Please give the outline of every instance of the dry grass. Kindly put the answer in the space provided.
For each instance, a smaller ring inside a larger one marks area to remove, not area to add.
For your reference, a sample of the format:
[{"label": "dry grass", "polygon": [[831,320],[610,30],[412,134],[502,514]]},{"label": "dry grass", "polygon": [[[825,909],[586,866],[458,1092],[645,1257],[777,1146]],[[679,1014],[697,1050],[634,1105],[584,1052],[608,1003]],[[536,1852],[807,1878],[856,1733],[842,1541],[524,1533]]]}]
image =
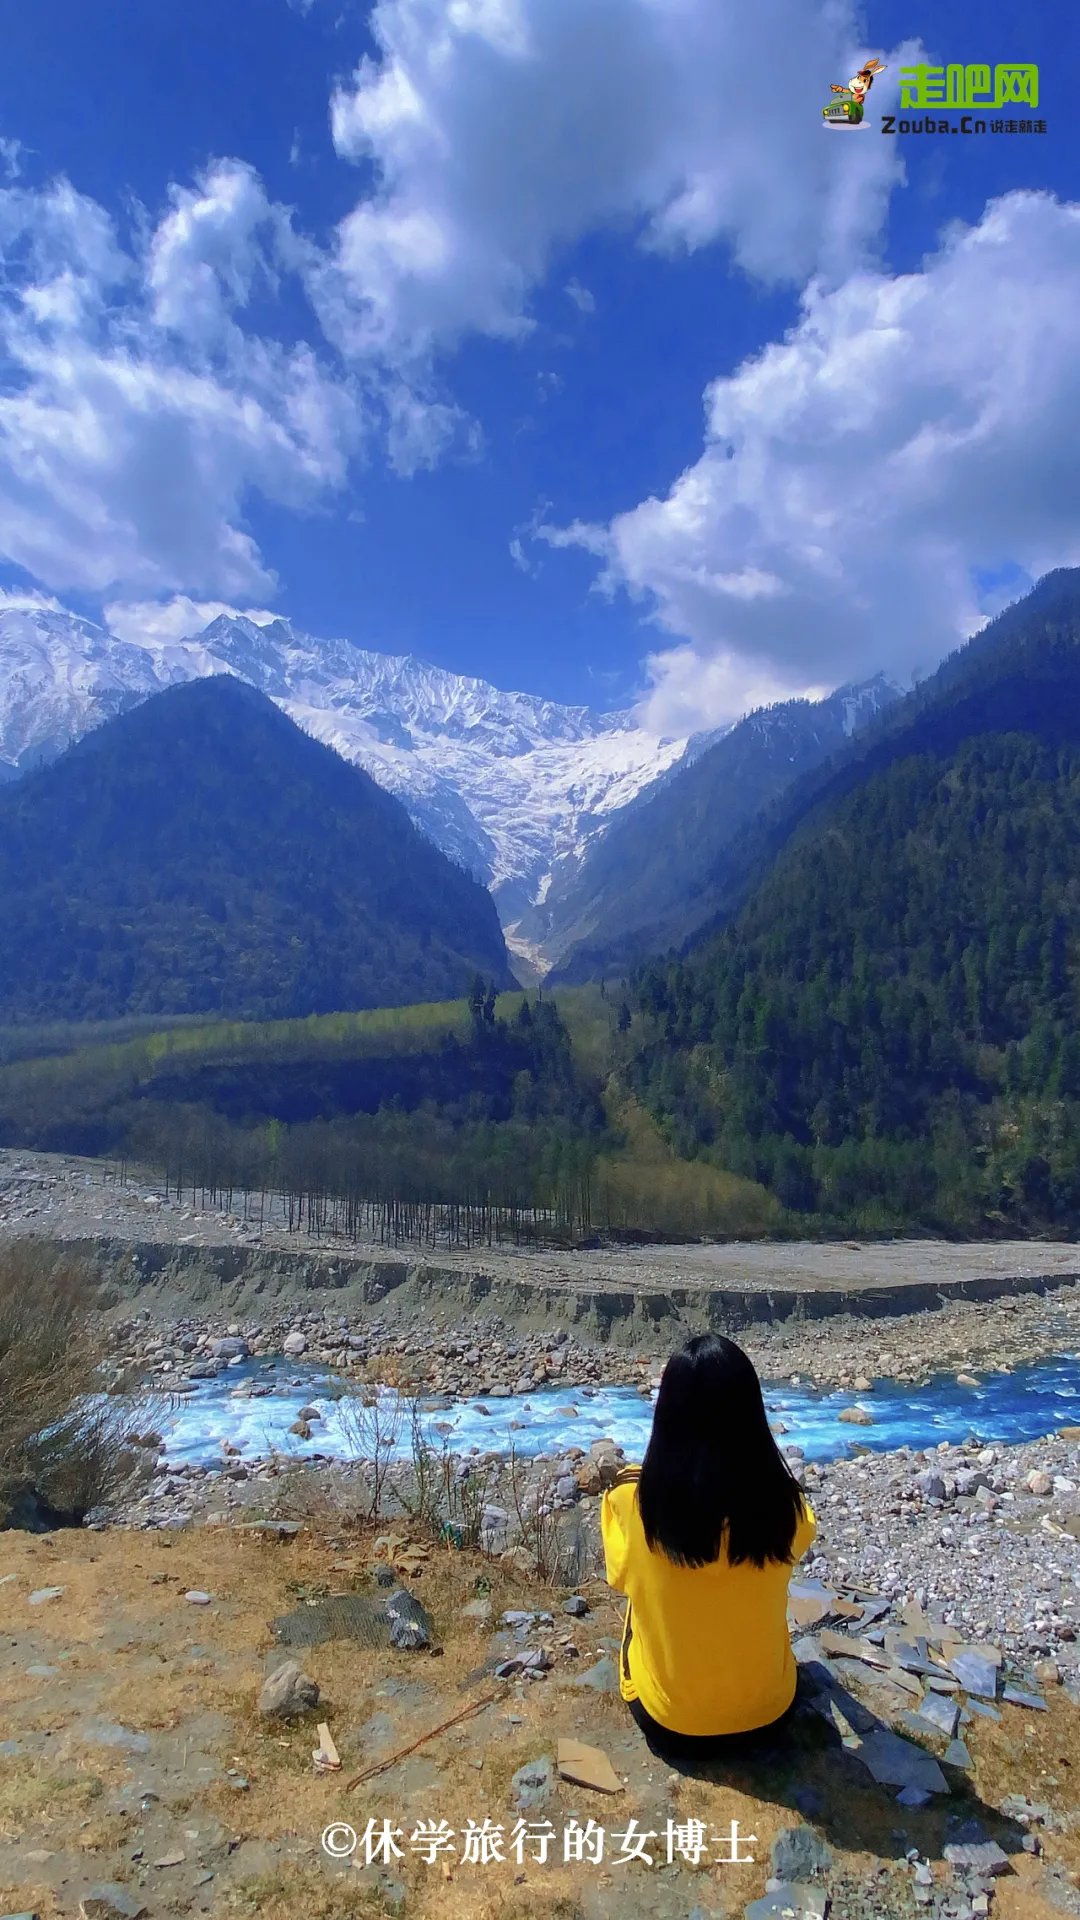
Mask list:
[{"label": "dry grass", "polygon": [[22,1490],[32,1489],[59,1513],[79,1519],[123,1484],[135,1466],[129,1443],[135,1424],[127,1402],[99,1397],[98,1368],[103,1356],[102,1329],[94,1316],[95,1288],[87,1265],[51,1243],[25,1240],[0,1248],[0,1517]]},{"label": "dry grass", "polygon": [[32,1826],[45,1829],[62,1828],[89,1809],[104,1791],[104,1783],[98,1773],[80,1768],[59,1766],[54,1762],[24,1761],[15,1766],[9,1759],[0,1762],[0,1838],[7,1840],[19,1839]]},{"label": "dry grass", "polygon": [[[85,1744],[87,1716],[148,1732],[173,1759],[168,1813],[198,1825],[216,1821],[240,1842],[283,1844],[287,1856],[272,1873],[215,1873],[215,1912],[326,1920],[387,1910],[373,1875],[323,1860],[317,1838],[329,1820],[389,1819],[408,1833],[418,1819],[445,1819],[456,1831],[486,1815],[510,1828],[509,1781],[518,1767],[568,1734],[609,1750],[631,1784],[612,1801],[560,1784],[548,1813],[558,1833],[571,1811],[619,1832],[630,1816],[662,1834],[667,1818],[757,1835],[754,1865],[704,1867],[694,1877],[701,1905],[737,1911],[764,1889],[769,1842],[795,1822],[792,1787],[816,1787],[824,1805],[817,1824],[850,1875],[870,1875],[882,1859],[899,1864],[898,1826],[923,1855],[941,1861],[948,1815],[965,1810],[963,1796],[913,1815],[901,1813],[890,1796],[852,1776],[816,1725],[798,1726],[781,1755],[710,1770],[707,1777],[672,1775],[640,1747],[617,1697],[567,1691],[556,1677],[520,1688],[353,1793],[346,1792],[346,1776],[374,1756],[361,1731],[375,1713],[389,1713],[395,1751],[499,1683],[471,1678],[488,1651],[486,1629],[460,1617],[480,1578],[489,1582],[494,1619],[509,1606],[551,1606],[550,1593],[471,1554],[435,1550],[415,1587],[434,1619],[441,1655],[376,1652],[342,1641],[303,1651],[302,1664],[322,1688],[322,1707],[343,1755],[345,1774],[321,1779],[311,1772],[312,1723],[280,1728],[260,1720],[255,1708],[274,1616],[295,1606],[298,1592],[361,1587],[372,1558],[372,1536],[359,1532],[330,1542],[310,1532],[280,1544],[220,1527],[162,1536],[128,1533],[10,1536],[5,1568],[17,1578],[0,1588],[0,1717],[6,1733],[49,1732],[50,1758],[0,1762],[0,1837],[56,1846],[62,1826],[75,1832],[65,1843],[93,1856],[95,1878],[124,1877],[129,1844],[113,1798],[142,1763],[119,1749]],[[579,1920],[583,1881],[612,1911],[649,1912],[644,1868],[452,1864],[450,1878],[409,1854],[392,1872],[406,1886],[405,1920]],[[981,1721],[967,1730],[977,1767],[968,1807],[993,1831],[993,1809],[1006,1792],[1021,1791],[1066,1813],[1078,1800],[1072,1779],[1080,1777],[1080,1714],[1058,1695],[1045,1717],[1006,1710],[1000,1724]],[[1015,1873],[996,1884],[995,1920],[1050,1920],[1040,1889],[1043,1862],[1015,1853]],[[618,1625],[617,1605],[597,1590],[595,1610],[572,1627],[585,1663]],[[188,1742],[249,1780],[248,1792],[184,1777]],[[8,1886],[0,1864],[0,1909],[58,1912],[36,1875]],[[1080,1834],[1047,1833],[1047,1857],[1080,1874]],[[50,1659],[60,1671],[28,1693],[26,1664]],[[66,1588],[60,1600],[29,1610],[28,1591],[48,1583]],[[197,1585],[214,1595],[209,1609],[190,1606],[183,1592]],[[408,1692],[386,1695],[386,1683],[405,1683]]]}]

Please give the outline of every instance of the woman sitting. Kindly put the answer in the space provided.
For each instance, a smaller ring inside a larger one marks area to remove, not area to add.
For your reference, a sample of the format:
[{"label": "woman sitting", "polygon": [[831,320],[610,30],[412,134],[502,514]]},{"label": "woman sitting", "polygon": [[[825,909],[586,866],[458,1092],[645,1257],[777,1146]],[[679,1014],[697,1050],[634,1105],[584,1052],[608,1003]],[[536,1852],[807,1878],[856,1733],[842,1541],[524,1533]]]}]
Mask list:
[{"label": "woman sitting", "polygon": [[745,1353],[730,1339],[708,1334],[694,1337],[669,1360],[662,1376],[649,1442],[641,1468],[627,1467],[603,1498],[601,1520],[608,1584],[628,1598],[621,1650],[620,1693],[652,1746],[661,1753],[703,1756],[726,1747],[728,1737],[774,1726],[792,1708],[797,1676],[787,1628],[787,1594],[793,1565],[809,1548],[816,1531],[815,1517],[770,1433],[757,1373]]}]

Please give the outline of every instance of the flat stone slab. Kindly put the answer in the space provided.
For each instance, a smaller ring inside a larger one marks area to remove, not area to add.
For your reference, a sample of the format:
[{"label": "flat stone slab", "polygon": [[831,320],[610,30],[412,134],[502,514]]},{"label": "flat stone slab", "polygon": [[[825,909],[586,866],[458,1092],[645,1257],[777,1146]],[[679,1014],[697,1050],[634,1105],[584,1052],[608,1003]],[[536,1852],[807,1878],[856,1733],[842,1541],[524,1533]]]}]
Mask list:
[{"label": "flat stone slab", "polygon": [[910,1787],[934,1794],[948,1794],[951,1790],[939,1764],[933,1757],[911,1742],[883,1727],[876,1727],[861,1739],[853,1751],[878,1784],[903,1789]]},{"label": "flat stone slab", "polygon": [[956,1652],[948,1662],[950,1672],[967,1692],[992,1700],[996,1697],[998,1669],[987,1655],[973,1648],[962,1648]]},{"label": "flat stone slab", "polygon": [[1049,1711],[1048,1704],[1042,1697],[1012,1685],[1005,1685],[1001,1697],[1004,1702],[1043,1712]]},{"label": "flat stone slab", "polygon": [[995,1841],[972,1843],[947,1843],[943,1850],[945,1860],[955,1869],[972,1874],[995,1876],[1009,1871],[1010,1863],[1005,1852]]}]

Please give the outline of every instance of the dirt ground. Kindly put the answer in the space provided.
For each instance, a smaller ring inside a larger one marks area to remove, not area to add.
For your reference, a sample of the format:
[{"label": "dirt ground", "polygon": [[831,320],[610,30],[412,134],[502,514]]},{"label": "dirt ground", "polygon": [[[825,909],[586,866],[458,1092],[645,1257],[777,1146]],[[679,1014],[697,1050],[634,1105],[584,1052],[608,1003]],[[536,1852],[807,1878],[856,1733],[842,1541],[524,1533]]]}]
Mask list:
[{"label": "dirt ground", "polygon": [[[611,1913],[675,1920],[737,1914],[766,1888],[770,1845],[781,1830],[809,1824],[833,1853],[828,1879],[836,1920],[914,1914],[910,1847],[931,1862],[939,1890],[953,1885],[942,1847],[970,1817],[1009,1852],[1011,1871],[995,1882],[993,1920],[1049,1920],[1080,1909],[1080,1830],[1070,1826],[1080,1775],[1080,1711],[1058,1693],[1045,1716],[1005,1706],[1000,1724],[979,1720],[966,1731],[976,1772],[922,1812],[903,1809],[847,1755],[817,1717],[799,1718],[780,1744],[760,1756],[675,1774],[652,1757],[617,1696],[570,1685],[618,1635],[618,1604],[603,1587],[587,1588],[588,1616],[566,1621],[581,1656],[534,1683],[480,1677],[492,1628],[461,1609],[486,1596],[495,1622],[507,1606],[559,1609],[560,1599],[494,1563],[450,1550],[434,1551],[414,1588],[434,1620],[440,1653],[375,1651],[341,1640],[298,1655],[323,1694],[316,1714],[290,1727],[259,1719],[255,1701],[275,1649],[268,1622],[306,1598],[370,1587],[372,1536],[313,1525],[291,1540],[270,1540],[222,1527],[170,1533],[92,1532],[0,1536],[0,1912],[72,1917],[96,1885],[128,1892],[127,1913],[296,1916],[309,1920],[393,1912],[417,1920],[588,1920]],[[558,1781],[542,1816],[555,1825],[554,1863],[427,1863],[406,1845],[419,1821],[445,1821],[460,1839],[469,1820],[514,1826],[510,1778],[523,1763],[554,1753],[558,1738],[575,1738],[606,1751],[625,1786],[611,1796]],[[386,1821],[403,1830],[404,1858],[383,1866],[327,1857],[319,1838],[330,1823]],[[726,1836],[734,1819],[752,1864],[665,1863],[665,1824],[695,1820]],[[1037,1857],[1022,1851],[1022,1830],[994,1810],[1010,1791],[1047,1803],[1056,1816]],[[350,1793],[350,1773],[396,1752],[492,1691],[494,1702]],[[562,1865],[563,1828],[573,1818],[605,1827],[609,1844],[604,1863]],[[342,1773],[317,1777],[311,1761],[316,1719],[328,1722],[344,1763]],[[658,1835],[652,1868],[616,1857],[630,1821]],[[56,1586],[60,1594],[31,1605],[30,1594]],[[192,1588],[211,1594],[207,1606],[186,1599]]]}]

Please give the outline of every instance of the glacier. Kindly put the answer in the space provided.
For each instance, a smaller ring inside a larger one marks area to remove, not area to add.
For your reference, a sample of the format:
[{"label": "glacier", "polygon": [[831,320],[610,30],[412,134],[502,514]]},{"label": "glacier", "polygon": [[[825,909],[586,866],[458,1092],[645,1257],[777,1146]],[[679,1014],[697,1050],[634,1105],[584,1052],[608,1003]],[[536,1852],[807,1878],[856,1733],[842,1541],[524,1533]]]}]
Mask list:
[{"label": "glacier", "polygon": [[[689,741],[650,733],[628,712],[601,713],[507,690],[427,664],[414,656],[371,652],[346,639],[323,640],[300,632],[285,618],[258,622],[241,615],[220,615],[200,631],[182,639],[121,637],[70,611],[29,604],[0,611],[0,778],[9,778],[56,755],[96,726],[168,686],[217,673],[232,673],[261,689],[302,727],[361,767],[402,801],[419,828],[492,890],[513,951],[515,922],[546,891],[563,863],[576,864],[606,821],[684,758]],[[518,954],[538,966],[542,960],[523,939]]]}]

